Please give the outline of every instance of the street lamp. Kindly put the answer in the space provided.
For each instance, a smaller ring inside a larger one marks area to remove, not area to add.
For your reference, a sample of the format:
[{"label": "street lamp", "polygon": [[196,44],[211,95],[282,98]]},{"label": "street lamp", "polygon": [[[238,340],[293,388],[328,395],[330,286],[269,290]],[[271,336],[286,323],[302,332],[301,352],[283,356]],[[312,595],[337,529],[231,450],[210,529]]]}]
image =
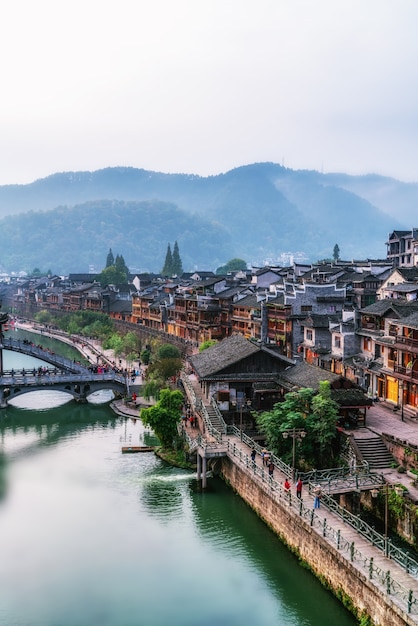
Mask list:
[{"label": "street lamp", "polygon": [[[378,487],[371,490],[371,494],[372,498],[377,498],[380,491],[384,494],[385,499],[384,514],[384,530],[385,552],[386,557],[388,553],[388,532],[389,510],[388,502],[389,498],[389,490],[392,486],[387,483],[385,483],[379,491]],[[392,487],[398,494],[403,492],[403,489],[396,486]]]},{"label": "street lamp", "polygon": [[295,479],[296,463],[296,441],[301,441],[306,435],[306,430],[295,428],[285,430],[282,434],[283,438],[286,439],[290,436],[293,440],[292,451],[292,470],[293,480]]}]

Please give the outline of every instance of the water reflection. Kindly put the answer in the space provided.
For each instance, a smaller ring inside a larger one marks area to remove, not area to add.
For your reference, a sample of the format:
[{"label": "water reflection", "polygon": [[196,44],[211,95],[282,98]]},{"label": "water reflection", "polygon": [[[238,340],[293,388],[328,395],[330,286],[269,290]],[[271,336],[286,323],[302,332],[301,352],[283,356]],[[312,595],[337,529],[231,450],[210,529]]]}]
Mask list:
[{"label": "water reflection", "polygon": [[[85,431],[103,430],[105,428],[115,429],[122,420],[106,407],[81,405],[72,405],[70,411],[65,411],[58,408],[36,411],[22,411],[10,406],[0,411],[0,432],[2,444],[2,449],[0,455],[0,501],[8,495],[8,472],[10,464],[40,454],[47,447],[56,446],[61,440],[74,439],[79,436]],[[8,437],[10,433],[14,437]]]},{"label": "water reflection", "polygon": [[196,475],[190,472],[173,468],[167,466],[161,461],[160,467],[154,468],[148,472],[144,472],[141,479],[140,500],[148,514],[167,524],[169,520],[177,518],[184,514],[184,507],[183,505],[187,490],[186,486],[190,483],[191,478]]}]

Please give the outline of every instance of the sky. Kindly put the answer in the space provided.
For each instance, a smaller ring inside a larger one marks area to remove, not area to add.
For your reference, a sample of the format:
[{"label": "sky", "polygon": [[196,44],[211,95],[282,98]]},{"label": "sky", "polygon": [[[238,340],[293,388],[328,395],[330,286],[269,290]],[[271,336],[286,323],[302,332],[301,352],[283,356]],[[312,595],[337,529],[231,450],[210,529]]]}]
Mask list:
[{"label": "sky", "polygon": [[3,4],[0,13],[0,184],[28,183],[57,172],[94,170],[112,166],[128,166],[168,173],[185,173],[209,176],[251,163],[271,161],[289,168],[358,174],[374,173],[418,183],[418,0],[164,0],[17,0]]}]

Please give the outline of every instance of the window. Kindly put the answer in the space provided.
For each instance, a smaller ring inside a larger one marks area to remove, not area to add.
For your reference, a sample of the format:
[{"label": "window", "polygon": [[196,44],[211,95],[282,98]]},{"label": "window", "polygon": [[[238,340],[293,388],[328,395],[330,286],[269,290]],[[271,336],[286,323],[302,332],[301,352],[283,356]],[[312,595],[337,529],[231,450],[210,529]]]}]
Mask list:
[{"label": "window", "polygon": [[372,348],[372,343],[370,338],[364,338],[363,343],[363,349],[370,352]]},{"label": "window", "polygon": [[313,331],[309,329],[307,329],[306,332],[306,338],[308,341],[312,341],[313,339]]},{"label": "window", "polygon": [[335,335],[334,338],[334,346],[337,348],[341,348],[341,336],[339,335]]},{"label": "window", "polygon": [[312,310],[312,305],[302,305],[301,308],[301,312],[311,312]]}]

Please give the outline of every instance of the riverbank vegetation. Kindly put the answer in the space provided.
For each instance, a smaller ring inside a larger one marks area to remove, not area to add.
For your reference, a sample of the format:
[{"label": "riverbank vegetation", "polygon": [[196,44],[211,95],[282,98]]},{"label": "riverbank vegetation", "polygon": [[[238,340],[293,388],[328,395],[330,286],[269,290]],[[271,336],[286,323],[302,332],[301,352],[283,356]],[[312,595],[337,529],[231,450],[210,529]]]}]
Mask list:
[{"label": "riverbank vegetation", "polygon": [[156,435],[164,448],[172,449],[174,450],[178,448],[178,442],[179,438],[178,431],[178,425],[181,419],[181,412],[184,400],[182,393],[178,390],[172,391],[169,389],[163,389],[160,393],[160,397],[156,404],[148,408],[143,408],[140,413],[140,417],[144,425],[150,427]]}]

